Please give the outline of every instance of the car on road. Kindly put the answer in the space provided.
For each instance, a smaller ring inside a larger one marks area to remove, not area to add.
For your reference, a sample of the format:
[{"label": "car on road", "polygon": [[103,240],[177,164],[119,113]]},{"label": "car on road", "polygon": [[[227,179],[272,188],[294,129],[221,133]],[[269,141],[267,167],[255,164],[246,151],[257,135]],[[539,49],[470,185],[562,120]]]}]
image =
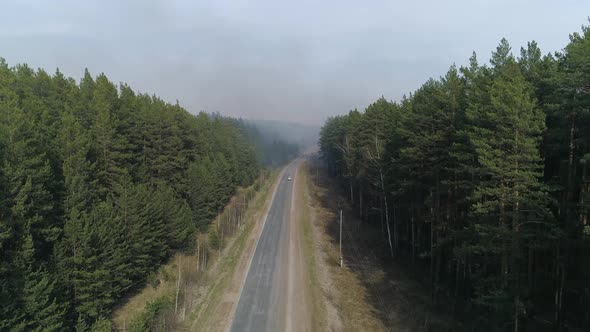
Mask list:
[{"label": "car on road", "polygon": [[290,183],[292,181],[292,177],[290,176],[289,175],[287,179]]}]

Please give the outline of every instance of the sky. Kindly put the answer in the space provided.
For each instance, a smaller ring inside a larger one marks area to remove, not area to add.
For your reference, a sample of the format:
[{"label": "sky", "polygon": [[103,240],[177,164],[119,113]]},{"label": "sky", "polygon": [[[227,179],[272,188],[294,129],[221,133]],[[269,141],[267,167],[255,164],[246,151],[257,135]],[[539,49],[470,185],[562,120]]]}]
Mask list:
[{"label": "sky", "polygon": [[24,0],[0,0],[0,55],[11,65],[23,63],[52,72],[57,68],[67,75],[79,80],[87,67],[94,76],[103,72],[116,84],[123,82],[143,93],[155,94],[170,102],[178,101],[190,112],[218,112],[235,117],[281,120],[318,125],[330,116],[345,113],[354,108],[362,109],[381,96],[395,101],[415,90],[428,79],[442,76],[454,62],[457,66],[466,65],[473,50],[481,61],[486,61],[502,37],[508,38],[515,54],[530,40],[536,40],[544,53],[559,51],[567,44],[569,35],[588,23],[590,1],[586,0],[353,0],[301,0],[285,1],[277,0],[143,1],[107,0],[97,1],[65,0],[42,1]]}]

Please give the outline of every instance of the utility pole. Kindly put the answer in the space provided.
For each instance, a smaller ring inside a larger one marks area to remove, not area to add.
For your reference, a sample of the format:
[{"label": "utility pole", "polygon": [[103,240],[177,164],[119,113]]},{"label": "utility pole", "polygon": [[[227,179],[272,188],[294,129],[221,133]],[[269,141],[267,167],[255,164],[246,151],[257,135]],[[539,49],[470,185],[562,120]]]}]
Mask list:
[{"label": "utility pole", "polygon": [[343,222],[342,213],[342,208],[340,211],[340,239],[339,243],[340,251],[340,266],[342,269],[343,265],[342,246],[342,220]]}]

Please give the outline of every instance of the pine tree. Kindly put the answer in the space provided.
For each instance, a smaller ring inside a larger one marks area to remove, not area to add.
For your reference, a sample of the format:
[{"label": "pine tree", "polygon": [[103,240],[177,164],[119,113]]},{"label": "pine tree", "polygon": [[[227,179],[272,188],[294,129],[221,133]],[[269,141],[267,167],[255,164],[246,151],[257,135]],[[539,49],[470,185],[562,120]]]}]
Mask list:
[{"label": "pine tree", "polygon": [[540,138],[545,127],[543,114],[536,106],[532,97],[532,87],[524,78],[518,65],[510,54],[507,42],[503,39],[493,56],[491,61],[494,66],[494,79],[488,91],[490,103],[471,103],[467,110],[467,116],[471,124],[469,133],[471,142],[474,146],[482,169],[482,178],[472,195],[474,219],[473,230],[482,244],[473,247],[474,253],[480,255],[485,254],[489,257],[496,257],[500,272],[498,277],[485,280],[479,285],[482,302],[493,305],[497,309],[506,308],[505,302],[513,303],[512,309],[516,331],[522,308],[522,267],[525,260],[523,256],[523,233],[527,232],[528,226],[544,222],[548,214],[547,207],[547,193],[540,181],[542,167],[539,149]]},{"label": "pine tree", "polygon": [[77,117],[81,119],[81,123],[85,129],[89,129],[91,126],[91,124],[94,120],[95,114],[91,111],[94,92],[96,87],[96,83],[87,69],[85,69],[83,78],[80,80],[79,89],[79,97],[78,104],[76,109],[76,113]]},{"label": "pine tree", "polygon": [[3,168],[7,183],[7,189],[6,206],[10,212],[7,218],[17,234],[22,234],[22,230],[28,227],[33,237],[34,245],[38,254],[42,254],[45,258],[51,252],[52,244],[58,237],[60,233],[60,222],[57,218],[58,214],[54,209],[54,198],[48,190],[53,178],[53,173],[43,151],[41,151],[42,144],[39,142],[43,139],[38,136],[35,126],[22,110],[14,107],[8,107],[4,113],[5,135],[7,143]]},{"label": "pine tree", "polygon": [[94,116],[94,120],[92,124],[93,142],[93,151],[95,156],[96,168],[96,177],[98,184],[98,190],[100,198],[104,198],[109,194],[113,192],[116,184],[128,171],[123,167],[128,156],[124,153],[126,145],[126,138],[118,135],[118,119],[116,118],[115,111],[118,101],[117,91],[114,85],[103,75],[97,76],[91,107]]},{"label": "pine tree", "polygon": [[180,130],[177,125],[174,116],[175,110],[165,106],[164,102],[158,99],[154,100],[152,109],[144,115],[147,117],[144,119],[146,124],[144,135],[143,155],[144,169],[146,173],[143,177],[143,181],[148,182],[155,180],[164,180],[168,181],[175,186],[184,182],[182,177],[183,169],[181,165],[184,164],[183,143],[180,134]]},{"label": "pine tree", "polygon": [[165,225],[167,242],[172,248],[182,248],[184,244],[186,244],[190,236],[194,232],[195,226],[193,223],[191,210],[188,204],[185,201],[177,199],[177,195],[172,188],[164,185],[159,185],[154,201],[162,212],[162,221]]},{"label": "pine tree", "polygon": [[89,216],[81,215],[75,219],[71,218],[71,225],[80,230],[74,235],[78,238],[69,241],[75,241],[76,246],[69,246],[76,250],[71,256],[71,282],[73,286],[73,301],[75,312],[83,318],[87,323],[107,313],[113,302],[110,281],[111,272],[104,263],[105,259],[104,249],[106,240],[101,234],[101,226],[113,216],[112,207],[107,203],[101,203],[95,207]]},{"label": "pine tree", "polygon": [[216,182],[212,161],[208,158],[204,158],[190,165],[187,173],[189,181],[189,202],[193,215],[193,219],[199,229],[203,229],[215,214],[215,204],[216,198],[214,194],[217,183]]},{"label": "pine tree", "polygon": [[92,196],[92,185],[90,181],[91,166],[87,159],[90,148],[87,134],[80,122],[75,116],[71,110],[63,112],[62,118],[61,131],[59,136],[63,163],[62,167],[66,192],[64,207],[66,214],[75,208],[79,211],[86,211],[91,203]]}]

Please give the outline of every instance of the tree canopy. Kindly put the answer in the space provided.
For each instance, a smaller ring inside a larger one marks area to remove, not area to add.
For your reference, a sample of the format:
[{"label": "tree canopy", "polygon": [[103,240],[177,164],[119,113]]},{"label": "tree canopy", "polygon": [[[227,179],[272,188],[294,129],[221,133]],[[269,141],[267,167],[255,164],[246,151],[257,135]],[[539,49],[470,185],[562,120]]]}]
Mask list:
[{"label": "tree canopy", "polygon": [[232,196],[238,186],[248,186],[255,180],[267,159],[276,165],[286,162],[296,151],[278,158],[259,146],[269,145],[288,146],[285,142],[263,142],[256,129],[237,120],[203,113],[194,116],[177,104],[169,104],[155,96],[135,92],[126,84],[115,85],[103,74],[94,77],[86,70],[80,82],[67,78],[58,70],[53,75],[22,65],[11,67],[0,57],[0,331],[45,331],[84,330],[107,317],[116,301],[141,282],[173,251],[187,249],[197,229],[205,229]]},{"label": "tree canopy", "polygon": [[537,321],[550,321],[557,329],[565,325],[590,327],[590,266],[587,258],[590,253],[588,214],[590,210],[590,180],[588,172],[590,157],[590,92],[588,88],[590,61],[590,27],[583,27],[582,32],[573,34],[563,52],[543,55],[534,41],[520,50],[520,57],[515,57],[507,40],[502,39],[487,65],[479,63],[474,53],[468,66],[457,68],[453,65],[443,77],[428,80],[416,91],[397,103],[381,98],[361,112],[354,110],[345,115],[328,118],[320,133],[320,152],[330,172],[345,183],[352,203],[366,222],[384,230],[384,252],[397,259],[407,257],[417,266],[425,266],[431,279],[433,298],[440,294],[450,294],[475,306],[481,318],[479,327],[519,330],[519,323],[534,327]]}]

